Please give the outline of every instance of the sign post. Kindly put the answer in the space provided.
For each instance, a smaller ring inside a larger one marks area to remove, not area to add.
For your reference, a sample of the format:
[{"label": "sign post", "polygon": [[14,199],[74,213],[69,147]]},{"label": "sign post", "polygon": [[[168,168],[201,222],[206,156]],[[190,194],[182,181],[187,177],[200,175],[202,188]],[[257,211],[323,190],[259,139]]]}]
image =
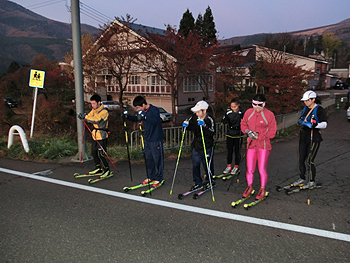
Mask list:
[{"label": "sign post", "polygon": [[43,88],[44,86],[45,71],[36,70],[31,68],[29,82],[29,86],[35,88],[34,102],[33,107],[32,119],[31,123],[31,127],[30,138],[32,138],[33,134],[34,125],[35,113],[37,100],[38,88]]}]

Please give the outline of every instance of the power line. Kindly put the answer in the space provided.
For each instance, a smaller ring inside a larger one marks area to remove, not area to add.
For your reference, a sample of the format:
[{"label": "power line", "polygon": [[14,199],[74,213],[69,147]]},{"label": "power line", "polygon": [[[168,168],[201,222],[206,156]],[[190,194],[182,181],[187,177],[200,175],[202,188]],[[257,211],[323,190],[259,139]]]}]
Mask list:
[{"label": "power line", "polygon": [[24,7],[31,10],[43,7],[54,4],[65,1],[66,0],[51,0],[47,1],[31,5]]}]

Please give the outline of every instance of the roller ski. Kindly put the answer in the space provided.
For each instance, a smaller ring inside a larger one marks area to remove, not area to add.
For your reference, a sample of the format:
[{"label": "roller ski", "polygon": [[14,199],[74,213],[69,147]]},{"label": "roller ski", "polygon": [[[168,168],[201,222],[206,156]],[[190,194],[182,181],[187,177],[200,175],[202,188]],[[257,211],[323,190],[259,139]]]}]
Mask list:
[{"label": "roller ski", "polygon": [[86,177],[101,176],[103,174],[103,170],[101,168],[97,167],[96,168],[96,169],[85,174],[74,173],[74,178],[82,178]]},{"label": "roller ski", "polygon": [[222,178],[224,181],[228,180],[235,176],[238,176],[240,173],[240,169],[236,167],[234,167],[228,175]]},{"label": "roller ski", "polygon": [[193,197],[193,199],[197,199],[201,196],[207,192],[212,190],[213,188],[214,186],[215,188],[215,184],[213,181],[211,186],[209,183],[208,183],[202,187],[202,188],[199,192],[194,194]]},{"label": "roller ski", "polygon": [[238,200],[234,202],[231,203],[231,205],[233,208],[237,208],[236,207],[244,202],[255,194],[255,190],[251,190],[253,191],[246,197],[243,197],[243,196]]},{"label": "roller ski", "polygon": [[153,181],[151,180],[149,181],[144,183],[144,182],[140,184],[134,186],[126,187],[123,188],[123,191],[126,192],[140,188],[148,186],[153,184]]},{"label": "roller ski", "polygon": [[300,186],[295,186],[285,190],[285,194],[289,195],[295,193],[297,193],[303,190],[307,190],[318,189],[322,188],[322,183],[308,182],[307,184]]},{"label": "roller ski", "polygon": [[180,194],[178,195],[178,199],[182,200],[183,198],[188,196],[195,192],[203,190],[203,186],[197,185],[193,185],[195,186],[192,186],[190,190],[182,194]]},{"label": "roller ski", "polygon": [[222,178],[226,176],[229,176],[231,171],[232,170],[233,170],[231,166],[227,166],[222,173],[223,174],[218,175],[214,175],[213,178],[213,179]]},{"label": "roller ski", "polygon": [[114,175],[111,171],[106,171],[106,172],[98,177],[99,178],[93,179],[89,179],[88,182],[89,184],[93,184],[95,183],[111,177]]},{"label": "roller ski", "polygon": [[221,178],[227,175],[228,174],[221,174],[219,175],[215,175],[214,174],[213,179]]},{"label": "roller ski", "polygon": [[282,190],[285,191],[290,189],[293,188],[299,187],[304,185],[305,181],[306,180],[299,178],[301,179],[299,179],[294,182],[283,187],[279,186],[276,186],[276,191],[281,192]]},{"label": "roller ski", "polygon": [[156,189],[160,187],[164,184],[164,180],[162,180],[162,181],[155,185],[154,181],[153,180],[152,185],[150,189],[143,191],[141,193],[142,196],[145,196]]},{"label": "roller ski", "polygon": [[244,204],[244,209],[247,210],[256,205],[267,198],[269,194],[269,192],[267,192],[266,193],[265,188],[260,188],[258,195],[256,197],[255,201],[252,202],[247,204]]}]

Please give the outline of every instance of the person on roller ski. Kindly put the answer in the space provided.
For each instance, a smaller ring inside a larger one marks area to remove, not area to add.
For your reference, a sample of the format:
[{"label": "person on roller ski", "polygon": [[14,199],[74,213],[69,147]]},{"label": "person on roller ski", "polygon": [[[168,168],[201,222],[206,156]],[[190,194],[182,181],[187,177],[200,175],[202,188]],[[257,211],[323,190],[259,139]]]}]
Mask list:
[{"label": "person on roller ski", "polygon": [[90,102],[92,109],[87,115],[81,114],[78,115],[78,118],[84,120],[85,122],[93,124],[93,128],[91,133],[93,141],[91,150],[93,158],[95,165],[95,169],[88,173],[91,175],[98,175],[101,177],[105,177],[110,175],[109,165],[106,159],[105,153],[107,153],[108,129],[108,119],[109,115],[108,110],[104,108],[103,104],[101,102],[101,98],[97,93],[90,97]]},{"label": "person on roller ski", "polygon": [[137,112],[136,116],[127,115],[129,114],[125,111],[124,113],[124,117],[132,121],[139,122],[143,122],[145,132],[144,137],[144,154],[146,163],[146,167],[148,176],[142,183],[146,185],[147,184],[151,184],[151,186],[155,188],[160,186],[163,181],[164,162],[163,145],[163,133],[161,121],[158,107],[153,106],[152,104],[148,104],[145,98],[141,96],[136,96],[133,101],[133,105]]},{"label": "person on roller ski", "polygon": [[[183,122],[183,127],[185,127],[194,134],[194,139],[191,145],[192,147],[193,180],[195,184],[191,187],[191,191],[195,190],[202,187],[210,187],[210,181],[214,185],[213,177],[214,171],[213,157],[214,155],[214,144],[215,124],[214,120],[207,112],[209,106],[207,102],[203,101],[199,101],[191,110],[194,114],[188,119]],[[206,175],[204,183],[202,178],[200,168],[202,162]],[[205,156],[203,145],[202,135],[200,125],[202,128],[206,151],[207,156]],[[207,158],[210,171],[208,171],[206,162],[205,158]]]},{"label": "person on roller ski", "polygon": [[[299,142],[299,168],[300,178],[293,183],[294,186],[299,186],[303,189],[311,189],[315,187],[316,167],[314,162],[319,148],[322,141],[321,130],[327,128],[327,120],[326,111],[320,106],[321,100],[314,91],[309,90],[304,93],[301,101],[303,101],[305,105],[302,112],[299,122],[301,126]],[[306,162],[310,169],[310,177],[308,182],[306,182],[306,176],[305,178],[306,168]]]},{"label": "person on roller ski", "polygon": [[[227,174],[236,175],[239,171],[239,167],[241,160],[241,148],[243,135],[241,131],[240,125],[242,118],[243,120],[244,112],[241,108],[238,98],[233,98],[230,103],[230,107],[227,110],[221,122],[224,124],[227,124],[226,140],[227,152],[227,166],[222,173]],[[232,169],[233,151],[235,155],[234,167]]]},{"label": "person on roller ski", "polygon": [[242,196],[247,198],[253,191],[253,182],[256,165],[257,163],[260,176],[260,189],[256,197],[257,200],[262,199],[266,197],[266,186],[268,178],[267,169],[268,162],[270,153],[272,148],[270,140],[275,137],[277,127],[275,117],[273,113],[265,107],[266,99],[263,94],[257,94],[253,97],[252,104],[253,108],[248,109],[245,113],[242,121],[241,122],[241,130],[248,135],[246,159],[246,179],[248,185]]}]

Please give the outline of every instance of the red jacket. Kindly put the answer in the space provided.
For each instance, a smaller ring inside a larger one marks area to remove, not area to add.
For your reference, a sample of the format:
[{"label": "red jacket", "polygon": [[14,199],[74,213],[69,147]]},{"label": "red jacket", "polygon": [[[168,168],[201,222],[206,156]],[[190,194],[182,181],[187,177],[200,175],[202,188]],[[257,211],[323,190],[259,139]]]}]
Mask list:
[{"label": "red jacket", "polygon": [[248,136],[248,143],[249,149],[263,149],[270,150],[272,149],[270,139],[274,138],[277,130],[276,120],[274,115],[269,109],[265,108],[259,113],[254,110],[254,108],[249,108],[245,113],[241,122],[241,129],[244,134],[247,129],[258,133],[258,139],[252,141]]}]

